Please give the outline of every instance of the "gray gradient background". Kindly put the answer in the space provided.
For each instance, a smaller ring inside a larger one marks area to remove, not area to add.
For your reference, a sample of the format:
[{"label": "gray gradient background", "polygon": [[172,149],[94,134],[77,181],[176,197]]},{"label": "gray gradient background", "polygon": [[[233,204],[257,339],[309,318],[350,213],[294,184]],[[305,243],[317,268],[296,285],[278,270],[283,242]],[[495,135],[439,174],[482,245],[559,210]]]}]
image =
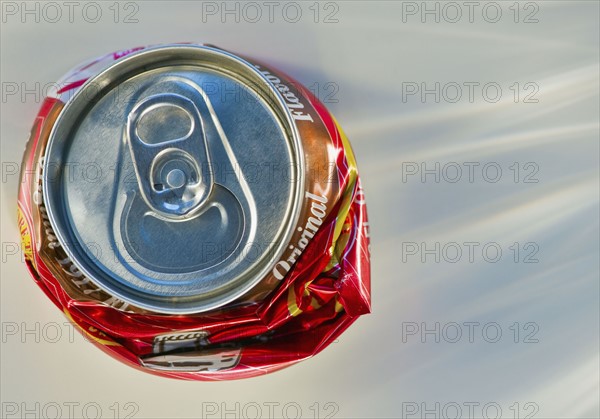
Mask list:
[{"label": "gray gradient background", "polygon": [[[476,416],[487,402],[499,404],[504,417],[514,417],[513,403],[520,403],[520,418],[533,411],[522,408],[529,401],[540,407],[534,417],[599,417],[599,182],[599,7],[597,1],[539,1],[538,23],[516,24],[506,2],[502,20],[492,25],[476,14],[474,21],[423,23],[415,15],[402,22],[402,2],[339,1],[338,23],[314,23],[306,2],[302,5],[304,16],[297,24],[287,23],[277,14],[275,23],[221,23],[219,16],[202,23],[200,2],[140,1],[137,23],[112,23],[110,16],[93,25],[76,16],[75,22],[39,23],[12,18],[1,24],[1,79],[28,85],[51,83],[83,59],[138,45],[187,40],[212,43],[272,63],[306,84],[333,82],[338,85],[337,102],[327,104],[346,131],[354,147],[368,201],[372,239],[373,313],[358,320],[340,339],[315,358],[278,373],[244,381],[216,383],[181,382],[155,377],[123,366],[76,335],[72,340],[65,326],[57,343],[31,336],[4,336],[1,349],[1,402],[28,406],[53,402],[61,404],[63,417],[68,417],[65,402],[77,402],[76,413],[87,403],[99,403],[105,417],[112,417],[111,405],[133,402],[140,408],[134,417],[202,417],[203,409],[218,406],[215,416],[258,402],[263,417],[269,417],[268,403],[273,401],[275,415],[282,416],[285,403],[298,403],[305,417],[315,417],[315,402],[321,417],[333,412],[329,401],[338,407],[335,417],[401,417],[403,403],[427,403],[427,407],[462,405],[462,417],[470,417],[464,403],[477,403]],[[4,251],[1,269],[1,317],[3,324],[63,324],[66,320],[34,284],[19,257]],[[402,162],[456,162],[497,162],[505,170],[499,183],[485,182],[479,174],[473,182],[420,182],[416,176],[402,182]],[[479,95],[472,104],[464,98],[456,103],[402,99],[402,82],[461,82],[498,83],[504,88],[501,101],[489,104]],[[1,162],[19,162],[39,102],[33,97],[11,96],[1,104]],[[505,253],[499,263],[486,263],[479,255],[473,264],[464,257],[457,263],[410,257],[402,264],[402,242],[443,243],[473,241],[499,243]],[[401,337],[405,323],[497,322],[504,333],[499,343],[487,343],[478,332],[472,344],[465,336],[457,343]],[[19,243],[16,219],[17,177],[9,175],[2,185],[2,244]],[[515,263],[508,248],[513,242],[538,244],[538,264]],[[514,183],[508,167],[514,162],[538,164],[537,183]],[[532,82],[538,84],[537,103],[514,103],[510,84]],[[510,324],[536,323],[538,343],[514,343]],[[286,412],[294,418],[293,406]]]}]

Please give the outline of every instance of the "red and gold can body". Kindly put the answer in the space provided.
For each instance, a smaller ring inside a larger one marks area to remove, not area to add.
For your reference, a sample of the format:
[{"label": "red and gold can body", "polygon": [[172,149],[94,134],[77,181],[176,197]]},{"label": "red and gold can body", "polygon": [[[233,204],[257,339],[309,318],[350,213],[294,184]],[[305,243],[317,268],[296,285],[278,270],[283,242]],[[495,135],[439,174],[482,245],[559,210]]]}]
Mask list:
[{"label": "red and gold can body", "polygon": [[[151,373],[175,378],[198,380],[219,380],[245,378],[278,370],[315,355],[335,339],[359,316],[370,312],[370,266],[368,224],[364,197],[354,157],[346,136],[326,108],[306,89],[289,77],[265,65],[245,59],[244,63],[253,67],[256,74],[250,75],[273,91],[279,101],[280,114],[286,114],[300,151],[295,166],[304,181],[295,196],[295,214],[286,225],[288,232],[277,239],[278,250],[252,285],[215,303],[199,299],[183,310],[149,298],[137,301],[128,294],[114,293],[78,259],[86,251],[74,251],[57,219],[58,210],[49,211],[48,182],[50,172],[59,173],[48,146],[61,132],[56,122],[68,119],[63,113],[80,93],[110,68],[129,65],[138,57],[149,57],[156,51],[167,47],[132,49],[103,56],[75,69],[64,78],[44,101],[35,121],[25,153],[18,202],[18,218],[27,266],[38,285],[90,341],[113,356],[130,365]],[[218,51],[214,48],[184,44],[167,48],[180,48],[183,53],[195,53],[194,49]],[[141,184],[144,179],[137,170],[135,179]],[[209,119],[199,111],[204,125]],[[253,192],[257,202],[259,193]]]}]

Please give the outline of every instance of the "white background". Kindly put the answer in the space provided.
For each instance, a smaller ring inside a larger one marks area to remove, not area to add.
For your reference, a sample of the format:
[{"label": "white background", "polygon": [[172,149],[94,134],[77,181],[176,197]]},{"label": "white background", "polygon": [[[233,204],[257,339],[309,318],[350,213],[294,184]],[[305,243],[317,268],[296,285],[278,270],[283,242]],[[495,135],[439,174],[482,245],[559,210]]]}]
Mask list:
[{"label": "white background", "polygon": [[[599,163],[599,9],[597,1],[502,2],[502,16],[495,24],[495,6],[478,1],[471,20],[464,2],[458,2],[463,16],[455,23],[456,10],[435,2],[426,3],[437,15],[421,15],[423,4],[391,1],[321,3],[317,20],[313,2],[297,2],[303,15],[295,24],[293,9],[282,12],[285,2],[276,4],[272,23],[261,1],[262,18],[252,24],[256,12],[230,2],[226,7],[240,10],[240,16],[202,13],[207,2],[134,1],[132,6],[120,5],[116,24],[113,2],[97,2],[103,16],[94,24],[95,8],[82,13],[84,3],[77,3],[71,23],[66,4],[58,2],[62,17],[32,1],[26,6],[40,13],[23,16],[21,3],[2,2],[1,71],[2,86],[1,133],[2,166],[1,397],[4,416],[17,405],[17,417],[61,414],[69,418],[71,401],[75,416],[126,416],[128,401],[136,405],[135,417],[215,417],[254,416],[353,417],[423,417],[427,408],[431,416],[495,417],[499,406],[503,417],[599,417],[598,167]],[[316,89],[352,140],[367,197],[372,237],[373,313],[358,320],[340,339],[315,358],[275,374],[243,381],[218,383],[182,382],[151,376],[121,365],[72,332],[62,315],[33,283],[14,248],[19,242],[16,214],[17,176],[6,172],[20,158],[41,98],[24,92],[55,81],[78,62],[112,51],[142,45],[179,41],[207,42],[269,62]],[[480,242],[471,261],[466,249],[454,264],[451,246],[466,242]],[[440,164],[440,176],[407,176],[408,168]],[[495,263],[486,261],[481,252],[484,243],[501,247],[503,257]],[[440,82],[440,97],[405,94],[414,85],[431,89]],[[440,246],[439,262],[426,253],[408,254],[414,243],[431,249]],[[405,335],[411,326],[434,329],[439,322],[439,335]],[[485,97],[481,87],[494,82],[503,90],[497,102],[491,89]],[[492,168],[485,178],[481,168],[488,163],[503,170],[497,183]],[[464,322],[479,322],[471,343]],[[464,168],[461,179],[452,184],[455,173],[451,161]],[[470,183],[465,161],[479,164]],[[488,323],[503,331],[500,340],[493,344],[496,329],[481,330]],[[471,102],[465,83],[480,83]],[[18,6],[17,15],[4,13],[7,3]],[[525,103],[525,95],[535,90],[536,103]],[[534,250],[537,263],[524,263],[524,258]],[[460,325],[463,334],[456,343],[454,322]],[[456,84],[463,87],[462,97],[454,102]],[[6,329],[17,324],[18,334],[7,336]],[[19,93],[6,95],[7,88],[18,84]],[[530,184],[522,177],[538,168]],[[123,22],[132,10],[137,23]],[[516,261],[513,245],[517,241],[520,251]],[[519,97],[515,100],[514,83],[519,83]],[[514,162],[521,176],[515,183]]]}]

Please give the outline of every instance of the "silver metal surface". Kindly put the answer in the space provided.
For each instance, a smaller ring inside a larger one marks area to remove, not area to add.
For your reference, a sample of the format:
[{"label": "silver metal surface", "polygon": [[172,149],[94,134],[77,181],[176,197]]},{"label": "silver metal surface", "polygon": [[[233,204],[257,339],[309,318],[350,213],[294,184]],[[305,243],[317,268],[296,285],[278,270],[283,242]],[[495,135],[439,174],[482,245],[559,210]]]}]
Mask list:
[{"label": "silver metal surface", "polygon": [[[207,144],[198,110],[192,101],[184,96],[168,93],[164,93],[147,97],[136,105],[128,116],[127,125],[127,141],[133,162],[140,192],[146,204],[158,215],[180,219],[190,215],[206,202],[213,189],[213,175],[211,170],[201,170],[202,165],[210,167]],[[140,138],[138,130],[146,125],[152,125],[157,120],[165,129],[167,138],[162,138],[165,133],[149,130],[144,139]],[[191,126],[185,136],[180,138],[171,138],[180,127]]]},{"label": "silver metal surface", "polygon": [[235,367],[239,362],[241,358],[241,348],[233,348],[226,352],[220,349],[205,349],[199,351],[150,356],[142,359],[141,361],[144,366],[152,369],[165,371],[198,372],[204,372],[224,370]]},{"label": "silver metal surface", "polygon": [[[170,46],[146,50],[126,58],[86,83],[65,107],[52,132],[45,158],[44,196],[51,223],[61,243],[77,267],[92,281],[113,295],[133,305],[164,313],[192,313],[216,308],[243,295],[262,279],[283,251],[298,215],[299,197],[303,189],[302,153],[295,127],[280,95],[258,71],[241,59],[216,49],[196,46]],[[94,167],[102,174],[93,178],[69,174],[69,167]]]}]

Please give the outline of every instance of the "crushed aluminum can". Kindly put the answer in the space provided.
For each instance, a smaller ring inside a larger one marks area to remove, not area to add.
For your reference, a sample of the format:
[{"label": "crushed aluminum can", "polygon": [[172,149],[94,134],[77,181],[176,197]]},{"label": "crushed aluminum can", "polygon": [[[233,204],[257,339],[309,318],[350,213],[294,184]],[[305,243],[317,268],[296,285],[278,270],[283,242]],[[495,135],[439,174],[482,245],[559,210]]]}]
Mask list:
[{"label": "crushed aluminum can", "polygon": [[26,147],[18,201],[18,217],[27,266],[40,287],[90,341],[127,364],[155,374],[183,379],[214,380],[243,378],[278,370],[320,352],[361,315],[370,312],[370,261],[368,223],[364,198],[350,144],[336,121],[312,93],[291,78],[263,64],[208,45],[176,44],[139,48],[109,54],[79,66],[58,82],[41,106]]}]

